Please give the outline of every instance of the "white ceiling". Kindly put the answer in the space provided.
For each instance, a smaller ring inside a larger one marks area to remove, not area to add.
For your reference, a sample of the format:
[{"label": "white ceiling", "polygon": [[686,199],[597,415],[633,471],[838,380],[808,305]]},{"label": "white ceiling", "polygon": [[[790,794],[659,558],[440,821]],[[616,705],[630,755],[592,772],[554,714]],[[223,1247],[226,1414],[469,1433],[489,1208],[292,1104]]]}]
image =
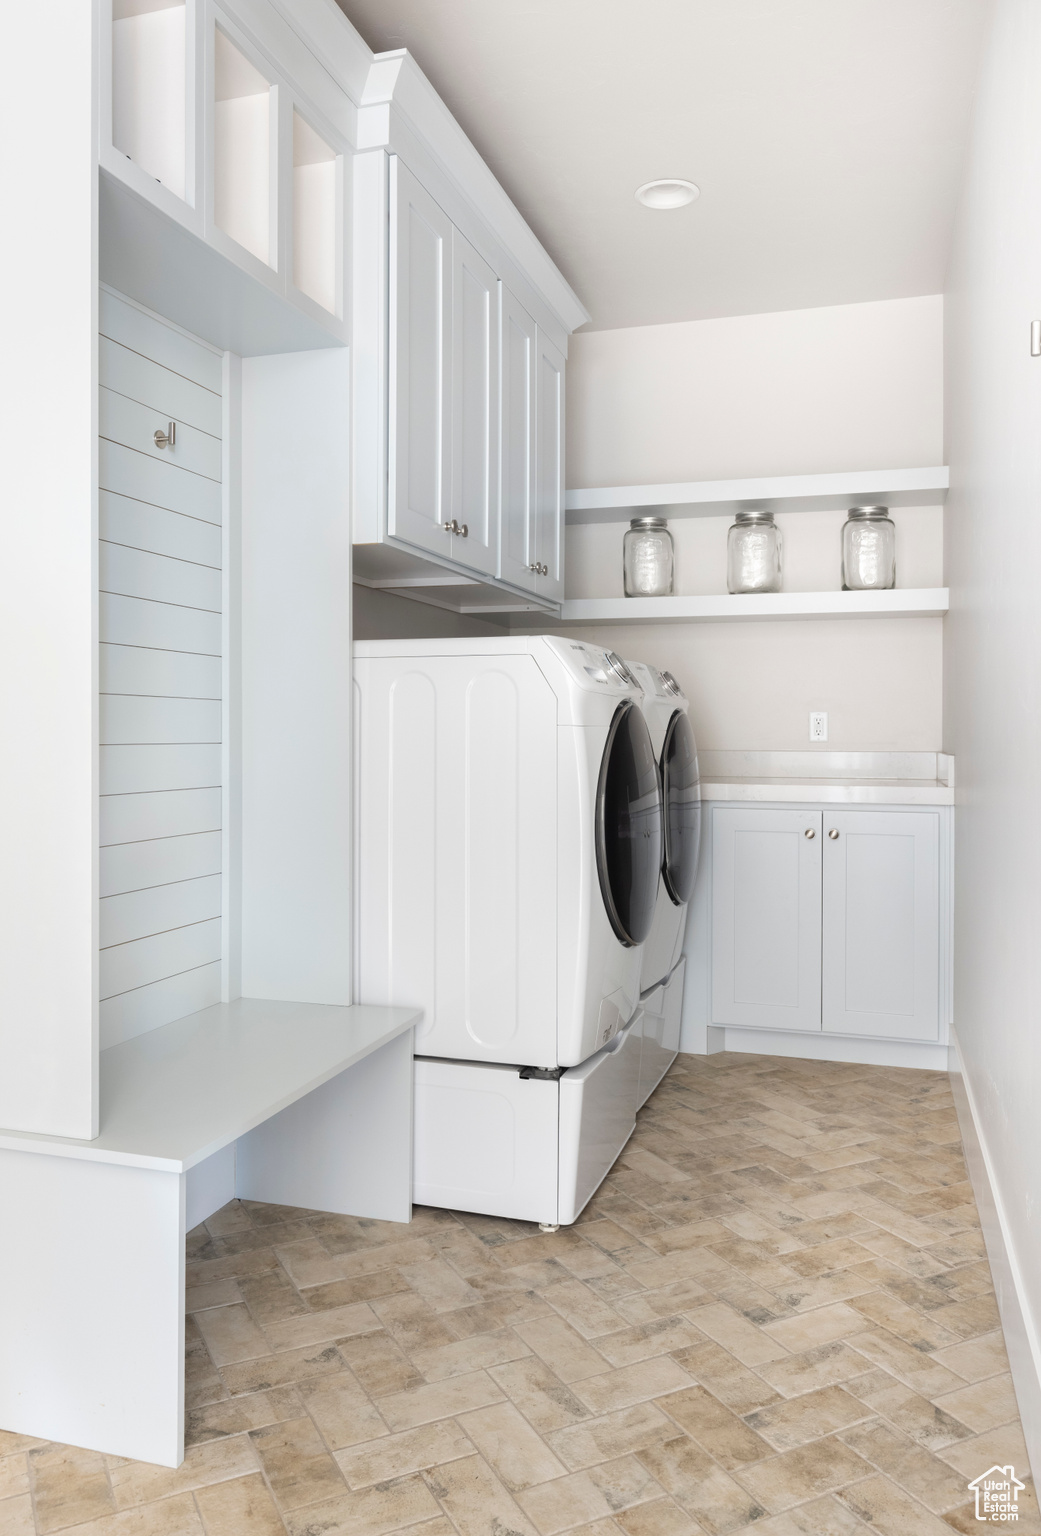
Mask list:
[{"label": "white ceiling", "polygon": [[[990,0],[338,0],[375,51],[408,47],[584,302],[597,329],[911,296],[941,291],[977,68],[991,9]],[[701,187],[701,199],[679,211],[655,212],[634,202],[637,185],[666,175],[691,179]]]}]

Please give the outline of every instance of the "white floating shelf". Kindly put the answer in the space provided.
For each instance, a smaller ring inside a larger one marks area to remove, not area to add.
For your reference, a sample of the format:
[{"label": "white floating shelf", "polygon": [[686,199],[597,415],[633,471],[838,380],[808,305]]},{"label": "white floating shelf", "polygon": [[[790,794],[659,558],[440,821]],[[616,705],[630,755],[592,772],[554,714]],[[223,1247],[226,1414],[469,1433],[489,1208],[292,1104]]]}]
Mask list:
[{"label": "white floating shelf", "polygon": [[597,622],[730,621],[816,617],[860,617],[898,615],[912,617],[940,617],[948,612],[949,596],[947,588],[935,588],[858,592],[832,591],[748,595],[679,596],[651,598],[605,598],[565,600],[561,606],[560,622],[588,623]]},{"label": "white floating shelf", "polygon": [[569,490],[565,493],[568,524],[620,521],[650,509],[673,518],[682,517],[733,514],[742,509],[760,508],[782,512],[817,510],[840,510],[863,502],[880,502],[890,506],[922,506],[943,504],[949,485],[949,469],[945,466],[908,469],[857,471],[837,473]]}]

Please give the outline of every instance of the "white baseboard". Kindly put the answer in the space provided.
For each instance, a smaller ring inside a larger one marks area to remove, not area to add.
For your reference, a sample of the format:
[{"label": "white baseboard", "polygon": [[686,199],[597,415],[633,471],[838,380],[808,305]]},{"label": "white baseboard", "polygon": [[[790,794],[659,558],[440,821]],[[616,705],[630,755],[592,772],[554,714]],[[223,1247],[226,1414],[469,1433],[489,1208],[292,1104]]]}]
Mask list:
[{"label": "white baseboard", "polygon": [[1027,1447],[1036,1482],[1041,1472],[1041,1343],[1036,1322],[1030,1310],[1020,1268],[973,1097],[971,1085],[964,1072],[955,1034],[952,1028],[949,1071],[968,1170],[981,1221]]},{"label": "white baseboard", "polygon": [[705,1032],[724,1036],[723,1045],[708,1048],[763,1055],[942,1071],[948,1071],[948,1048],[944,1045],[853,1037],[726,1026]]}]

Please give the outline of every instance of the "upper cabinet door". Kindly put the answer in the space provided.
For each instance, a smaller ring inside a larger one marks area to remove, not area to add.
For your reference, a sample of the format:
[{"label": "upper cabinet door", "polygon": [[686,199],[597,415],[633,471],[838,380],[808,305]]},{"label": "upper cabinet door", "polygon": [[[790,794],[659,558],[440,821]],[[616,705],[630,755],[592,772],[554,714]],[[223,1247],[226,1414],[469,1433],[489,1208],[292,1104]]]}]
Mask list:
[{"label": "upper cabinet door", "polygon": [[713,819],[712,976],[712,1023],[805,1031],[821,1029],[821,811],[716,808]]},{"label": "upper cabinet door", "polygon": [[539,328],[537,332],[536,361],[536,540],[535,559],[542,569],[538,572],[537,589],[540,596],[562,602],[564,595],[564,545],[565,523],[564,466],[564,408],[565,360],[561,352]]},{"label": "upper cabinet door", "polygon": [[451,535],[451,556],[476,571],[492,576],[496,575],[499,531],[498,505],[499,413],[499,348],[498,281],[494,271],[455,228],[452,233],[452,336],[451,371],[452,453],[451,476],[451,517],[461,531]]},{"label": "upper cabinet door", "polygon": [[450,396],[452,223],[395,155],[390,161],[391,190],[390,205],[389,453],[387,529],[390,535],[443,556],[455,557],[453,545],[463,542],[446,529],[450,521]]},{"label": "upper cabinet door", "polygon": [[500,283],[501,396],[500,527],[499,577],[515,586],[534,591],[537,585],[535,543],[535,392],[536,324],[505,284]]},{"label": "upper cabinet door", "polygon": [[939,817],[934,813],[872,811],[824,813],[823,1025],[824,1031],[932,1041],[939,1037]]}]

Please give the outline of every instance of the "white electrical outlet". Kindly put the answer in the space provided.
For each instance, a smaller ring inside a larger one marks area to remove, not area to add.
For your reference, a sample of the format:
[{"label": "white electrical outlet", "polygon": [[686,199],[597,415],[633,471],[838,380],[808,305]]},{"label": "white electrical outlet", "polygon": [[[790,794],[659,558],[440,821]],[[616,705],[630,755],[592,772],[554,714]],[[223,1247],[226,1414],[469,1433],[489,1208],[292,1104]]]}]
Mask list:
[{"label": "white electrical outlet", "polygon": [[824,711],[812,711],[809,716],[809,737],[811,742],[820,743],[828,740],[828,714]]}]

